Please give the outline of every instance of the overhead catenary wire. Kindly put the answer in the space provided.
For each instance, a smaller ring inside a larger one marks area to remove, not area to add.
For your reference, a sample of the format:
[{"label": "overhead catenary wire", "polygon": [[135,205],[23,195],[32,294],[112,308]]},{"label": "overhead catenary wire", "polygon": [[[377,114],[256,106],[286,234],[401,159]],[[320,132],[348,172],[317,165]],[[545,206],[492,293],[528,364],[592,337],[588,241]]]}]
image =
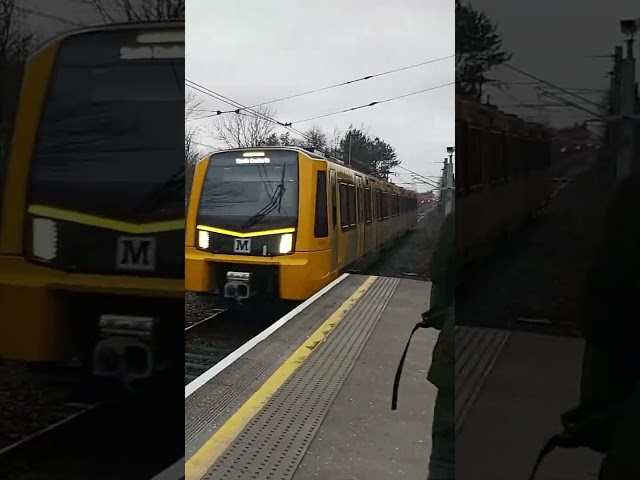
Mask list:
[{"label": "overhead catenary wire", "polygon": [[197,83],[191,80],[185,78],[185,82],[186,86],[218,100],[229,105],[236,107],[239,113],[239,109],[245,109],[256,117],[285,128],[299,135],[308,140],[311,139],[305,134],[292,127],[290,123],[285,123],[259,112],[250,109],[244,105]]},{"label": "overhead catenary wire", "polygon": [[[553,88],[565,94],[573,97],[586,103],[594,103],[594,105],[599,106],[590,100],[583,97],[566,89],[534,75],[527,72],[508,63],[503,65],[504,67],[522,75],[537,81]],[[602,116],[598,114],[580,107],[576,107],[599,118]],[[576,105],[570,104],[574,107]]]},{"label": "overhead catenary wire", "polygon": [[80,27],[88,27],[89,25],[79,22],[60,17],[55,15],[46,13],[36,10],[24,7],[15,6],[16,11],[21,13],[38,17],[45,19],[52,20],[71,26]]},{"label": "overhead catenary wire", "polygon": [[247,108],[254,108],[279,102],[331,89],[349,85],[356,83],[407,70],[453,58],[456,56],[454,55],[448,55],[450,56],[443,57],[414,64],[370,75],[319,88],[295,94],[290,95],[273,100],[253,105]]},{"label": "overhead catenary wire", "polygon": [[439,185],[438,185],[432,180],[427,177],[407,168],[402,166],[403,165],[396,165],[395,168],[400,168],[408,172],[413,175],[422,179],[423,181],[431,186],[438,188],[441,186]]},{"label": "overhead catenary wire", "polygon": [[[309,141],[313,140],[310,136],[294,128],[291,122],[287,123],[280,121],[262,113],[254,111],[238,102],[205,87],[191,80],[185,78],[185,82],[186,86],[218,100],[229,105],[247,110],[256,117],[283,127],[299,135]],[[456,82],[451,83],[400,96],[375,103],[382,103],[428,91],[454,84]],[[430,179],[404,167],[397,165],[397,167],[401,168],[410,173],[422,178],[432,186],[438,186],[432,184]],[[235,113],[244,114],[239,111],[234,111]]]},{"label": "overhead catenary wire", "polygon": [[[374,74],[319,88],[291,95],[260,103],[247,107],[247,109],[251,109],[299,97],[348,85],[395,73],[446,60],[455,57],[455,55],[448,55],[450,56],[443,57],[406,66]],[[238,113],[237,110],[222,111],[220,110],[209,110],[203,109],[202,111],[212,112],[214,116],[231,113]],[[209,117],[201,117],[205,119]]]},{"label": "overhead catenary wire", "polygon": [[[218,100],[233,106],[246,109],[256,117],[283,127],[295,133],[308,141],[314,141],[311,137],[305,133],[298,130],[291,126],[291,123],[286,123],[282,122],[262,113],[252,110],[238,102],[205,87],[195,82],[185,78],[185,85]],[[238,112],[238,114],[247,115],[242,112]],[[356,163],[365,166],[360,162],[355,162]]]},{"label": "overhead catenary wire", "polygon": [[409,93],[379,101],[374,101],[367,104],[354,107],[330,113],[316,116],[301,120],[291,122],[291,124],[298,124],[318,119],[336,115],[374,106],[419,94],[446,87],[455,84],[455,82],[449,82],[451,83],[444,84],[414,92]]}]

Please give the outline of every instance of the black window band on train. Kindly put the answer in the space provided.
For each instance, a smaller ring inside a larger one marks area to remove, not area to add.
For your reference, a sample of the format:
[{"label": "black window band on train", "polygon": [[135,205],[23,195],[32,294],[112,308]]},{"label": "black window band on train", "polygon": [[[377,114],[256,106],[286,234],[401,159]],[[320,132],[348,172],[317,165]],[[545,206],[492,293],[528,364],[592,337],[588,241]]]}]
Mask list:
[{"label": "black window band on train", "polygon": [[[152,222],[184,217],[183,202],[184,192],[178,189],[163,198],[163,204],[151,209],[137,208],[149,193],[170,178],[181,164],[184,153],[181,149],[184,105],[184,44],[170,40],[152,47],[139,43],[140,30],[114,31],[81,34],[63,40],[55,64],[37,135],[30,180],[29,203],[43,205],[136,223]],[[164,48],[163,54],[155,59],[153,53],[142,55],[150,48]]]},{"label": "black window band on train", "polygon": [[349,229],[351,225],[350,211],[349,204],[349,185],[345,183],[340,183],[339,189],[340,215],[340,221],[341,227],[343,231]]},{"label": "black window band on train", "polygon": [[[266,149],[253,152],[229,151],[211,155],[203,184],[198,211],[197,224],[220,228],[243,233],[266,230],[296,227],[298,217],[299,181],[298,155],[296,151]],[[247,156],[261,154],[261,156]]]},{"label": "black window band on train", "polygon": [[365,192],[364,198],[365,206],[365,219],[366,223],[371,223],[372,221],[372,212],[371,210],[373,205],[372,204],[371,189],[366,187]]},{"label": "black window band on train", "polygon": [[329,230],[327,210],[327,184],[326,179],[327,175],[327,171],[317,171],[316,194],[315,212],[314,233],[315,238],[327,238],[329,235]]}]

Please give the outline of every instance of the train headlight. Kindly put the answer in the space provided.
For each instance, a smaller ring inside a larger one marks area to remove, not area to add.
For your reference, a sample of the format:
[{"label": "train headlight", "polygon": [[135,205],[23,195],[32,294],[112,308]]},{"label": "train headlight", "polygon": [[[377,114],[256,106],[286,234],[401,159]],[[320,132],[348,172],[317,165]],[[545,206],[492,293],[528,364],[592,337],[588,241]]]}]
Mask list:
[{"label": "train headlight", "polygon": [[283,234],[280,239],[279,252],[281,254],[286,254],[291,252],[293,247],[293,234],[289,233],[285,234]]},{"label": "train headlight", "polygon": [[205,250],[209,248],[209,232],[201,230],[199,230],[198,233],[198,247]]},{"label": "train headlight", "polygon": [[42,218],[34,218],[32,228],[33,235],[32,242],[32,252],[35,257],[45,261],[51,261],[57,256],[58,232],[57,224],[54,220]]}]

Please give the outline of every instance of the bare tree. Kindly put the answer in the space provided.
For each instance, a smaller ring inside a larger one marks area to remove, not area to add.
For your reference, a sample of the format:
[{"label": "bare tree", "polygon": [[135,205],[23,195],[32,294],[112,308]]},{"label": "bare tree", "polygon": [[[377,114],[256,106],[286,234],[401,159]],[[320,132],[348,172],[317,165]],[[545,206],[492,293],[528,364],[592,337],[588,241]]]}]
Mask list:
[{"label": "bare tree", "polygon": [[305,131],[305,138],[301,142],[302,146],[308,150],[317,150],[323,152],[327,152],[329,146],[329,142],[327,136],[318,126],[314,125],[309,130]]},{"label": "bare tree", "polygon": [[200,129],[191,123],[196,117],[199,108],[203,102],[198,98],[194,92],[187,92],[185,99],[185,173],[186,183],[185,187],[186,193],[185,197],[188,199],[191,189],[192,182],[195,171],[195,166],[201,155],[196,146],[196,137]]},{"label": "bare tree", "polygon": [[200,154],[196,146],[196,135],[200,132],[200,128],[193,125],[192,121],[195,120],[199,108],[202,104],[202,101],[192,92],[187,92],[185,100],[185,160],[187,164],[194,164],[199,160]]},{"label": "bare tree", "polygon": [[35,42],[35,36],[26,30],[23,20],[16,7],[16,0],[0,0],[0,160],[6,156],[16,112],[24,65],[27,57]]},{"label": "bare tree", "polygon": [[259,107],[254,110],[260,115],[258,115],[248,112],[233,113],[214,123],[214,135],[229,148],[241,148],[269,145],[275,125],[273,122],[264,117],[268,117],[273,118],[275,112],[271,109],[267,107]]},{"label": "bare tree", "polygon": [[105,24],[124,22],[131,22],[154,21],[176,20],[185,18],[185,6],[186,0],[79,0],[84,4],[91,7],[101,18]]}]

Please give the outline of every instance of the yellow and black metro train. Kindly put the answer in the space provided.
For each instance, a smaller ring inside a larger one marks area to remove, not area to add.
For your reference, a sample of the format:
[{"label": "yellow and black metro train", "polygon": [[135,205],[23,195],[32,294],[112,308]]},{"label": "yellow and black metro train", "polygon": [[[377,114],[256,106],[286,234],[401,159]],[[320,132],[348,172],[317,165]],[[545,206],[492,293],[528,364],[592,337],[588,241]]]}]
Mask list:
[{"label": "yellow and black metro train", "polygon": [[166,22],[107,26],[71,32],[45,45],[26,62],[9,154],[1,160],[0,179],[0,357],[31,362],[59,362],[81,358],[91,374],[146,379],[168,365],[170,334],[182,335],[184,299],[184,195],[179,180],[183,159],[182,140],[184,97],[184,22]]},{"label": "yellow and black metro train", "polygon": [[551,192],[551,160],[550,137],[545,128],[462,96],[456,96],[456,135],[457,153],[456,176],[456,259],[460,271],[469,264],[480,259],[492,250],[497,240],[511,233],[536,213],[547,200]]},{"label": "yellow and black metro train", "polygon": [[356,171],[321,155],[294,147],[266,147],[220,151],[204,158],[196,167],[187,218],[185,264],[186,290],[197,292],[218,292],[233,303],[264,298],[300,301],[310,297],[339,276],[342,271],[367,255],[382,249],[406,233],[417,222],[417,197],[415,193]]}]

